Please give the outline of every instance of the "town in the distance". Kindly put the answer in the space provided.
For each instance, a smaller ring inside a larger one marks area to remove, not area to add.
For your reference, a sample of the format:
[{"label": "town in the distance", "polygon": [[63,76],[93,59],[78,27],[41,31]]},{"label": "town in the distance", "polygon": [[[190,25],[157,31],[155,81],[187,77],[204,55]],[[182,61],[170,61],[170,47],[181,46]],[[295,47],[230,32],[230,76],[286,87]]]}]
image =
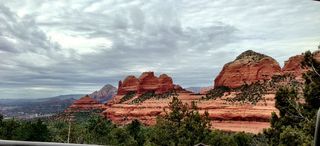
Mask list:
[{"label": "town in the distance", "polygon": [[[214,78],[212,86],[206,87],[198,87],[184,88],[174,82],[174,78],[171,78],[169,74],[162,74],[158,76],[153,71],[144,72],[139,76],[128,75],[127,77],[119,81],[117,88],[108,83],[99,90],[85,95],[81,94],[63,95],[55,97],[36,99],[0,99],[0,113],[3,114],[5,119],[15,118],[22,119],[45,118],[64,118],[68,119],[73,118],[76,113],[94,111],[110,120],[117,125],[125,125],[130,123],[136,119],[145,125],[154,125],[158,116],[164,115],[173,96],[177,96],[182,102],[191,105],[192,101],[196,103],[199,113],[204,114],[207,110],[211,122],[212,128],[227,131],[242,131],[256,134],[261,132],[266,128],[270,127],[270,120],[273,112],[280,114],[275,104],[275,95],[278,89],[284,86],[290,86],[296,89],[299,94],[303,94],[304,82],[303,74],[312,69],[302,65],[305,53],[298,54],[287,59],[282,68],[277,61],[268,55],[249,50],[242,53],[232,61],[224,65],[218,76]],[[320,50],[312,52],[314,59],[320,62]]]}]

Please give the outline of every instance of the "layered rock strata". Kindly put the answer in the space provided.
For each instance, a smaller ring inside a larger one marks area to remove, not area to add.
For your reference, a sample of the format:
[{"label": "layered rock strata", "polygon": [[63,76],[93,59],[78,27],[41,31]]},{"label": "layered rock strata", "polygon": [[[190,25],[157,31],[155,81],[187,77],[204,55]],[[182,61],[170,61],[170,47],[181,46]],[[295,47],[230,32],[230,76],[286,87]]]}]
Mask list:
[{"label": "layered rock strata", "polygon": [[65,111],[66,113],[83,112],[93,110],[104,110],[104,105],[99,103],[98,101],[94,99],[87,95],[73,102],[72,105],[69,106]]},{"label": "layered rock strata", "polygon": [[[245,104],[231,104],[222,99],[232,96],[232,94],[217,100],[201,100],[202,95],[196,95],[191,93],[185,92],[180,92],[178,97],[183,103],[187,103],[190,105],[192,101],[196,101],[200,113],[202,114],[207,110],[212,123],[212,128],[229,131],[244,131],[254,133],[262,132],[263,128],[269,128],[269,120],[271,117],[271,112],[278,112],[274,106],[273,95],[265,95],[266,103],[260,101],[257,105]],[[164,99],[149,99],[139,104],[118,103],[112,104],[107,105],[106,109],[103,113],[106,117],[110,119],[115,123],[121,125],[129,124],[132,120],[137,119],[146,125],[154,125],[157,117],[165,114],[164,110],[168,110],[168,106],[172,99],[173,98],[168,98]],[[114,98],[121,98],[122,96],[118,95]],[[256,128],[251,128],[253,124]]]},{"label": "layered rock strata", "polygon": [[[212,128],[229,131],[242,131],[254,133],[262,132],[264,128],[270,127],[271,112],[279,113],[275,106],[274,98],[276,89],[273,89],[274,92],[267,92],[263,95],[264,101],[261,100],[254,105],[248,103],[244,104],[229,102],[224,99],[233,98],[238,94],[232,91],[218,99],[202,100],[202,95],[194,94],[183,91],[181,86],[173,85],[173,89],[180,89],[178,93],[178,97],[182,102],[191,104],[192,100],[196,102],[200,113],[208,112],[212,124]],[[303,54],[289,58],[282,69],[274,59],[268,56],[249,50],[241,54],[233,61],[225,65],[220,73],[215,80],[215,85],[211,87],[203,88],[201,92],[202,94],[216,87],[225,86],[232,88],[236,88],[246,84],[250,84],[261,81],[270,80],[276,76],[282,77],[286,74],[292,74],[294,78],[302,79],[302,75],[309,69],[304,69],[301,65],[301,61],[303,61]],[[117,124],[121,125],[130,123],[133,119],[137,119],[147,125],[151,125],[155,124],[157,115],[158,116],[164,115],[164,110],[168,110],[168,106],[172,98],[158,99],[151,98],[135,105],[130,101],[121,103],[115,100],[106,104],[107,107],[103,114]],[[123,82],[119,81],[119,86],[118,95],[113,98],[116,99],[121,99],[123,95],[131,91],[138,93],[142,93],[149,90],[158,91],[163,81],[156,80],[153,75],[146,73],[137,78],[133,76],[128,76]],[[286,85],[290,82],[291,78],[284,78],[284,80],[279,82],[281,84]],[[317,51],[313,54],[315,59],[320,61],[320,51]],[[169,84],[172,84],[170,80],[164,83],[163,91],[166,91],[165,87]],[[137,94],[133,99],[140,97]],[[142,87],[141,84],[147,84]]]}]

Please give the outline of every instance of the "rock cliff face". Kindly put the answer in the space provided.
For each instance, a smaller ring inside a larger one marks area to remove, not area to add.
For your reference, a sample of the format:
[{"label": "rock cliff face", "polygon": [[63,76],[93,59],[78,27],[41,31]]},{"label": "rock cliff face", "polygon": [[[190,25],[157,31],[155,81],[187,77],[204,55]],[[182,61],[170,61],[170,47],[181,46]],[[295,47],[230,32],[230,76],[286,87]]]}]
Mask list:
[{"label": "rock cliff face", "polygon": [[137,78],[134,76],[130,76],[126,77],[124,81],[119,81],[118,90],[118,95],[124,95],[130,92],[135,92],[139,94],[141,94],[152,91],[156,93],[157,94],[165,93],[166,92],[174,89],[174,85],[172,79],[172,78],[165,74],[163,74],[158,77],[155,76],[153,72],[145,72],[141,74],[139,78]]},{"label": "rock cliff face", "polygon": [[119,95],[123,95],[129,92],[136,92],[138,89],[139,83],[139,79],[138,79],[134,76],[127,76],[122,83],[122,81],[119,81],[118,87],[118,91],[117,94]]},{"label": "rock cliff face", "polygon": [[83,111],[96,110],[103,110],[104,105],[99,103],[98,101],[92,98],[88,95],[85,96],[73,102],[71,106],[70,106],[64,111],[67,113],[71,113]]},{"label": "rock cliff face", "polygon": [[281,71],[281,69],[277,61],[270,57],[253,51],[252,50],[248,50],[239,55],[235,60],[225,65],[220,73],[214,81],[214,87],[225,86],[232,88],[235,88],[240,86],[246,83],[246,84],[250,84],[258,81],[265,80],[269,80],[274,74],[282,72]]},{"label": "rock cliff face", "polygon": [[90,94],[89,96],[92,98],[96,99],[98,102],[103,103],[107,102],[109,100],[116,94],[117,90],[117,88],[109,84],[106,85],[98,91],[96,91]]},{"label": "rock cliff face", "polygon": [[[275,92],[264,92],[263,97],[264,101],[260,100],[255,104],[234,102],[230,102],[226,99],[234,99],[239,91],[231,91],[217,99],[213,99],[203,100],[203,95],[195,94],[185,91],[181,86],[172,84],[172,79],[166,75],[162,75],[158,78],[151,72],[143,73],[143,74],[138,78],[129,75],[123,82],[120,80],[119,85],[118,94],[113,99],[119,99],[123,98],[125,93],[132,91],[138,93],[142,93],[148,91],[156,91],[163,92],[173,88],[177,91],[178,97],[183,103],[187,103],[196,102],[200,113],[208,112],[213,128],[229,131],[242,131],[254,133],[262,132],[264,128],[270,127],[271,112],[279,113],[275,106],[275,99],[274,101]],[[233,88],[238,87],[246,83],[249,84],[263,80],[267,80],[272,81],[276,79],[270,79],[280,77],[280,84],[288,85],[292,79],[288,78],[281,79],[284,74],[291,74],[295,77],[301,76],[306,70],[301,67],[301,62],[303,59],[303,55],[293,56],[286,62],[282,70],[278,63],[272,58],[268,56],[251,51],[246,51],[240,55],[233,61],[225,65],[223,69],[215,80],[215,86],[206,87],[201,89],[200,93],[205,94],[207,91],[220,86],[227,86]],[[151,125],[155,124],[157,115],[158,116],[164,115],[164,109],[168,109],[168,105],[173,98],[163,98],[159,99],[155,98],[148,98],[148,99],[138,103],[126,102],[119,102],[119,100],[115,100],[106,104],[106,109],[103,113],[107,118],[111,119],[114,123],[122,125],[125,124],[129,124],[132,120],[137,119],[147,125]],[[315,59],[320,61],[320,50],[316,53],[314,53]],[[139,98],[136,94],[132,99]]]},{"label": "rock cliff face", "polygon": [[302,79],[302,75],[309,70],[307,69],[302,67],[302,63],[300,63],[304,60],[304,56],[302,53],[301,55],[297,55],[289,58],[289,60],[285,61],[285,64],[283,68],[282,69],[282,74],[291,74],[297,78],[300,79]]},{"label": "rock cliff face", "polygon": [[[229,131],[244,131],[254,133],[262,132],[263,128],[267,128],[270,126],[269,121],[271,117],[271,112],[278,112],[274,105],[274,95],[266,95],[266,103],[260,102],[255,105],[247,104],[233,104],[226,102],[223,98],[216,100],[201,100],[202,95],[198,95],[184,91],[180,91],[178,98],[184,103],[188,103],[190,106],[192,101],[196,101],[199,111],[202,115],[207,110],[212,123],[213,128]],[[107,105],[106,109],[103,113],[107,118],[111,120],[115,123],[121,125],[125,124],[129,124],[132,120],[137,119],[146,125],[155,125],[157,116],[165,115],[164,110],[165,108],[167,110],[168,106],[172,99],[173,98],[158,99],[149,99],[141,103],[137,104],[119,103],[115,103]],[[121,98],[121,95],[118,95],[114,98]],[[232,94],[227,96],[233,96]]]}]

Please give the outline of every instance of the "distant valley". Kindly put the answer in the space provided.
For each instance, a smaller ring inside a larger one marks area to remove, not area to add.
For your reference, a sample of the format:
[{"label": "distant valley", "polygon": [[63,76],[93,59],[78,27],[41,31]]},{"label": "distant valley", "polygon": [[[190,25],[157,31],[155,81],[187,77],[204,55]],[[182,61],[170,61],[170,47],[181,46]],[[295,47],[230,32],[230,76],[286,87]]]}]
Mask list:
[{"label": "distant valley", "polygon": [[63,95],[52,97],[47,98],[31,99],[0,99],[0,113],[4,115],[6,118],[11,117],[27,119],[32,118],[45,116],[49,116],[56,113],[62,112],[76,100],[85,95],[81,94],[70,94],[68,95]]}]

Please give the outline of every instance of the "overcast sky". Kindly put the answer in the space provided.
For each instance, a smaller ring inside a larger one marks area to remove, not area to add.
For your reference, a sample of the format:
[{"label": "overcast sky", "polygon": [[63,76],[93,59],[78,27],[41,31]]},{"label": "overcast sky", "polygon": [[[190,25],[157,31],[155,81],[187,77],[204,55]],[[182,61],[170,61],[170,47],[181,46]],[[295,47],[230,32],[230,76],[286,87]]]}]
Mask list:
[{"label": "overcast sky", "polygon": [[173,77],[175,83],[184,87],[197,86],[210,86],[224,64],[232,60],[243,51],[250,49],[269,55],[278,60],[281,65],[290,56],[302,53],[307,50],[315,50],[320,43],[320,2],[309,0],[200,0],[140,0],[48,0],[0,0],[0,98],[36,98],[75,93],[89,93],[99,89],[106,84],[117,86],[118,81],[131,74],[138,75],[144,71],[155,71],[157,75],[165,73]]}]

